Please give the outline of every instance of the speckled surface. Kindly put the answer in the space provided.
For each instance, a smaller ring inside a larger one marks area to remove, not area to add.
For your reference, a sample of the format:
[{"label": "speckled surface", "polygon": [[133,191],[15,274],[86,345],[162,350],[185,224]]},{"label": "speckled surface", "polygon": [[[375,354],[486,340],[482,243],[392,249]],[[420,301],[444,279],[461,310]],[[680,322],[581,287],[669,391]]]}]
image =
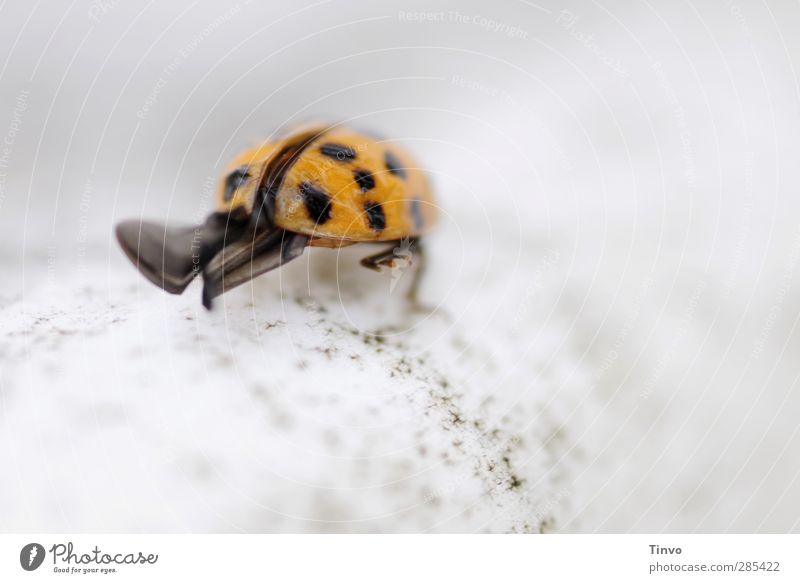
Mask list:
[{"label": "speckled surface", "polygon": [[[559,357],[552,359],[543,348],[565,340],[544,329],[531,335],[529,325],[538,314],[536,298],[528,292],[528,308],[522,312],[519,303],[494,306],[491,314],[467,305],[491,290],[450,292],[450,299],[465,306],[460,313],[439,304],[413,308],[405,298],[403,281],[389,294],[391,274],[376,274],[357,267],[358,249],[345,251],[313,250],[310,258],[223,296],[211,314],[200,308],[197,284],[182,298],[163,294],[118,260],[112,269],[91,267],[81,275],[44,282],[4,309],[3,424],[6,438],[0,451],[13,479],[2,481],[4,527],[10,529],[236,531],[362,532],[433,531],[540,532],[553,530],[567,501],[573,460],[581,455],[562,424],[581,377]],[[445,281],[434,270],[425,287]],[[105,270],[103,286],[90,281]],[[545,250],[534,261],[548,261]]]}]

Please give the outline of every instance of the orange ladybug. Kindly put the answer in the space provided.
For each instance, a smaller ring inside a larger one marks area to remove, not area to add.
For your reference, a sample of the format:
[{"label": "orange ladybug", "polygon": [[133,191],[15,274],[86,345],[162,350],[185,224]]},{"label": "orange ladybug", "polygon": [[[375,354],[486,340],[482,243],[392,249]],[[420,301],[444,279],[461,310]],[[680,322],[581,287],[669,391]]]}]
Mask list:
[{"label": "orange ladybug", "polygon": [[220,294],[300,256],[307,246],[335,248],[365,242],[390,242],[392,247],[361,260],[367,268],[394,267],[399,255],[397,245],[417,258],[418,266],[408,295],[415,297],[422,269],[422,248],[419,240],[436,222],[439,214],[426,176],[404,148],[343,126],[315,125],[297,129],[279,139],[245,151],[233,160],[219,184],[214,211],[202,225],[183,227],[148,221],[126,220],[116,226],[116,236],[125,253],[148,280],[170,293],[181,294],[196,276],[203,275],[203,305],[210,310],[212,300]]}]

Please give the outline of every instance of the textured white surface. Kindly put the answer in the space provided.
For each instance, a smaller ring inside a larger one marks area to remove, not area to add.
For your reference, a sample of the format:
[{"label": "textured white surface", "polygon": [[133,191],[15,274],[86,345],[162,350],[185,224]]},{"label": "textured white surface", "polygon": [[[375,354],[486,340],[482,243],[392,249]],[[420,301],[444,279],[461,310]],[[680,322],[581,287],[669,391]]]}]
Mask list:
[{"label": "textured white surface", "polygon": [[[0,137],[9,148],[0,151],[0,324],[0,530],[63,531],[797,531],[800,527],[798,347],[800,88],[797,82],[800,10],[794,3],[696,4],[627,2],[617,6],[464,2],[409,2],[399,9],[375,2],[214,3],[94,3],[32,8],[29,2],[11,0],[0,7]],[[357,267],[363,249],[317,250],[281,270],[227,295],[213,314],[202,311],[196,286],[183,297],[168,297],[140,278],[109,238],[115,221],[132,216],[198,222],[208,210],[210,187],[229,156],[283,124],[325,113],[401,140],[427,163],[437,187],[445,220],[429,243],[430,268],[422,293],[432,310],[411,313],[387,277]],[[444,20],[410,20],[405,12],[443,10]],[[520,27],[525,35],[492,28],[477,16]]]},{"label": "textured white surface", "polygon": [[[503,296],[502,286],[484,286],[477,295],[466,288],[450,294],[449,306],[465,301],[459,316],[447,307],[413,312],[402,295],[402,283],[389,295],[389,279],[357,267],[357,253],[344,252],[336,281],[335,251],[315,250],[309,264],[300,260],[280,274],[227,294],[211,314],[199,307],[198,288],[181,297],[169,297],[137,277],[133,270],[88,270],[84,275],[42,285],[3,311],[5,327],[3,390],[4,447],[3,526],[10,530],[59,528],[70,530],[425,531],[473,530],[535,532],[553,529],[579,455],[562,426],[585,381],[561,350],[554,359],[547,348],[570,340],[556,327],[542,327],[533,337],[526,332],[541,318],[541,295],[511,299],[487,312],[467,304],[489,305],[484,294]],[[433,268],[426,284],[446,286],[447,268]],[[306,290],[305,266],[313,273],[313,297]],[[542,277],[540,291],[558,282]],[[516,312],[520,301],[528,302],[526,312]]]}]

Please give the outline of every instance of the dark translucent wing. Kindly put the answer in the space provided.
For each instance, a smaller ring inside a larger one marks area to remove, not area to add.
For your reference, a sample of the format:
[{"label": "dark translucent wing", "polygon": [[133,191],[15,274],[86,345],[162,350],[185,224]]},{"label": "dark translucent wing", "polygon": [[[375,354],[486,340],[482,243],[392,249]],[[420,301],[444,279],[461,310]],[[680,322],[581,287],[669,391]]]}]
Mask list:
[{"label": "dark translucent wing", "polygon": [[197,227],[169,227],[163,224],[145,221],[128,220],[116,225],[116,235],[119,243],[126,255],[146,278],[169,293],[181,294],[191,281],[195,271],[193,267],[193,241]]},{"label": "dark translucent wing", "polygon": [[196,226],[171,226],[156,222],[132,220],[122,221],[116,228],[116,236],[124,252],[146,278],[169,293],[178,294],[182,293],[202,267],[228,242],[241,236],[242,226],[238,223],[229,221],[225,215],[212,215],[204,224]]},{"label": "dark translucent wing", "polygon": [[300,256],[309,242],[309,237],[286,231],[276,229],[257,232],[254,236],[246,235],[236,242],[226,247],[211,260],[203,272],[204,281],[203,298],[203,305],[210,310],[212,299],[231,289]]}]

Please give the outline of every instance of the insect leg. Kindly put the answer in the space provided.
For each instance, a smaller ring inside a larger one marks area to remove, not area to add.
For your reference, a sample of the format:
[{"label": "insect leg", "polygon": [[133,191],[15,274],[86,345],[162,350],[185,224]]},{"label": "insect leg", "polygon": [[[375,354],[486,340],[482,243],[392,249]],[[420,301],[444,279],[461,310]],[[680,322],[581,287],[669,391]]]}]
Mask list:
[{"label": "insect leg", "polygon": [[416,264],[411,283],[407,296],[411,302],[416,303],[418,291],[424,269],[424,255],[421,241],[418,237],[394,242],[390,248],[362,259],[360,265],[379,272],[382,267],[396,268],[399,260]]},{"label": "insect leg", "polygon": [[361,260],[361,265],[375,271],[381,271],[382,266],[392,268],[397,257],[395,251],[397,244],[393,242],[392,246],[378,253],[366,257]]},{"label": "insect leg", "polygon": [[407,294],[409,301],[416,306],[418,303],[418,292],[426,266],[426,259],[424,251],[424,247],[420,239],[414,239],[415,244],[414,248],[416,268],[412,276],[412,281]]}]

